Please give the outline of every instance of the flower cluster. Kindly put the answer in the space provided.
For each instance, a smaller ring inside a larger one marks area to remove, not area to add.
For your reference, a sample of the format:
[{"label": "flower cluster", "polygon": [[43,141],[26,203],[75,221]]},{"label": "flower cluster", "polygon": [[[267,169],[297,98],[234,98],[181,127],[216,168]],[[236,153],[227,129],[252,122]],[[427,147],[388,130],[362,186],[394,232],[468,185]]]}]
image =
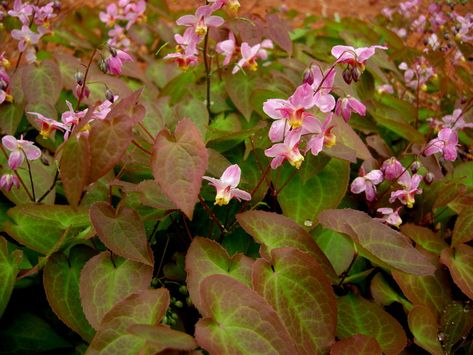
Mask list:
[{"label": "flower cluster", "polygon": [[[56,2],[50,2],[43,6],[35,5],[27,3],[23,3],[22,0],[15,0],[12,9],[7,12],[12,17],[18,18],[22,25],[21,29],[13,29],[10,36],[18,41],[18,49],[21,53],[26,52],[25,58],[29,64],[36,60],[36,51],[35,46],[44,35],[48,33],[49,29],[50,20],[56,16],[55,11],[57,7]],[[32,30],[32,25],[36,25],[36,29]]]},{"label": "flower cluster", "polygon": [[417,90],[417,88],[423,91],[427,91],[427,83],[431,78],[435,78],[436,75],[434,70],[429,64],[427,60],[423,57],[419,57],[413,65],[412,67],[408,67],[407,63],[403,62],[399,65],[399,69],[404,70],[404,80],[407,87]]},{"label": "flower cluster", "polygon": [[[349,96],[341,97],[336,101],[332,93],[336,72],[335,68],[336,64],[346,64],[347,66],[343,73],[344,80],[349,84],[353,81],[357,81],[364,70],[366,61],[374,54],[376,48],[388,49],[382,46],[374,46],[356,49],[349,46],[335,46],[332,50],[332,54],[336,59],[335,64],[324,72],[319,66],[313,65],[305,72],[304,81],[287,100],[279,99],[268,99],[263,106],[264,112],[274,120],[269,131],[269,138],[275,144],[265,151],[266,156],[272,157],[271,168],[276,169],[286,160],[292,165],[299,169],[304,159],[300,147],[304,142],[305,146],[302,150],[305,154],[310,151],[315,157],[323,150],[324,146],[329,148],[335,145],[336,137],[332,132],[333,126],[331,122],[334,114],[342,117],[347,123],[353,111],[363,117],[366,113],[366,107],[358,100]],[[327,114],[323,120],[319,120],[312,111],[316,108],[321,115]],[[350,76],[349,81],[347,72]]]},{"label": "flower cluster", "polygon": [[0,104],[1,104],[6,101],[10,103],[13,99],[11,95],[9,94],[10,90],[9,86],[10,84],[10,78],[6,70],[10,65],[9,61],[5,58],[5,54],[4,52],[0,54]]}]

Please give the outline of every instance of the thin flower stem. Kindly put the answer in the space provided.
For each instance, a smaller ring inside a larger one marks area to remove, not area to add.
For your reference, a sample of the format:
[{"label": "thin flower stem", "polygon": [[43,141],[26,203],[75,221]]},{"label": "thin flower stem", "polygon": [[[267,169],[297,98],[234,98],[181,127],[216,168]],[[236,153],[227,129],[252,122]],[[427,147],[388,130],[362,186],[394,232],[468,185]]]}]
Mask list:
[{"label": "thin flower stem", "polygon": [[160,261],[157,271],[156,276],[160,277],[159,276],[159,272],[160,274],[161,270],[167,250],[170,239],[169,235],[166,235],[166,241],[165,245]]},{"label": "thin flower stem", "polygon": [[205,201],[199,193],[198,197],[201,204],[206,211],[209,215],[212,220],[217,226],[222,234],[224,234],[226,231],[225,227],[220,223],[216,215],[215,214],[209,207],[206,203]]},{"label": "thin flower stem", "polygon": [[[266,180],[266,177],[270,170],[270,164],[269,162],[267,166],[254,189],[250,193],[252,197],[253,197],[255,193],[256,193],[263,182],[264,181]],[[245,201],[245,202],[241,208],[240,207],[239,213],[243,212],[249,203],[251,201]]]},{"label": "thin flower stem", "polygon": [[29,161],[27,157],[25,152],[23,151],[22,151],[23,153],[27,164],[29,177],[31,186],[31,190],[32,194],[33,202],[36,202],[35,190],[34,185],[32,173],[31,166]]},{"label": "thin flower stem", "polygon": [[143,130],[150,139],[152,144],[153,142],[154,144],[155,138],[150,132],[143,124],[144,123],[140,122],[138,124],[141,129],[143,129]]},{"label": "thin flower stem", "polygon": [[[13,172],[16,176],[20,182],[20,183],[24,189],[30,200],[34,202],[33,196],[31,194],[29,190],[21,177],[16,170],[13,170]],[[6,159],[8,160],[8,155],[3,146],[3,145],[0,144],[0,148]]]},{"label": "thin flower stem", "polygon": [[337,287],[341,287],[341,286],[347,277],[356,260],[358,256],[358,254],[356,251],[348,267],[340,276],[340,280],[338,284],[337,283]]},{"label": "thin flower stem", "polygon": [[83,81],[78,99],[78,101],[76,107],[76,111],[78,111],[80,107],[81,102],[84,95],[84,92],[86,87],[87,79],[91,65],[95,56],[97,52],[97,48],[94,48],[94,50],[90,58],[85,72]]},{"label": "thin flower stem", "polygon": [[149,155],[152,155],[152,152],[148,150],[141,145],[135,140],[132,140],[132,143],[137,147],[144,152]]},{"label": "thin flower stem", "polygon": [[208,30],[205,36],[204,41],[204,45],[203,54],[204,62],[206,77],[206,106],[209,116],[210,118],[212,114],[211,111],[211,92],[210,94],[211,83],[210,64],[208,58],[208,46],[209,30]]},{"label": "thin flower stem", "polygon": [[54,178],[53,182],[49,188],[36,202],[37,203],[41,203],[49,194],[54,188],[58,180],[59,174],[59,170],[57,170]]},{"label": "thin flower stem", "polygon": [[193,238],[187,222],[187,216],[183,213],[181,212],[184,224],[185,229],[188,237],[190,241],[191,243],[193,239]]}]

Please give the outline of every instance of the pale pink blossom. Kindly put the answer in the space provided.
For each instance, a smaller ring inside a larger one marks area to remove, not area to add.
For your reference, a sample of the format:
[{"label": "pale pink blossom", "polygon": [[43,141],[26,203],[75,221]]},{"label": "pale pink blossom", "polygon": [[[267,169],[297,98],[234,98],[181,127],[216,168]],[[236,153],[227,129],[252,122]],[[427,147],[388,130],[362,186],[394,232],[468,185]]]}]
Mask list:
[{"label": "pale pink blossom", "polygon": [[218,179],[206,176],[203,176],[203,179],[208,180],[216,189],[215,204],[222,206],[228,204],[232,198],[236,198],[238,201],[243,200],[247,201],[251,200],[251,195],[247,192],[240,189],[236,188],[240,182],[241,172],[240,167],[236,164],[230,166],[223,172],[222,176]]},{"label": "pale pink blossom", "polygon": [[235,35],[230,30],[229,34],[229,38],[216,44],[216,51],[221,54],[225,56],[223,63],[224,66],[228,65],[230,62],[236,51],[239,49],[236,43]]},{"label": "pale pink blossom", "polygon": [[380,95],[381,94],[385,93],[394,94],[394,90],[392,86],[389,84],[385,84],[378,86],[377,91]]},{"label": "pale pink blossom", "polygon": [[4,174],[0,179],[0,189],[5,189],[5,191],[9,192],[12,188],[14,186],[17,188],[21,187],[20,186],[20,182],[17,176],[13,174]]},{"label": "pale pink blossom", "polygon": [[208,2],[212,4],[212,8],[214,11],[217,10],[221,9],[222,7],[226,7],[231,14],[235,14],[237,13],[239,8],[240,8],[240,2],[237,0],[209,0]]},{"label": "pale pink blossom", "polygon": [[49,22],[52,18],[56,17],[56,15],[54,12],[54,2],[50,2],[43,6],[35,6],[34,11],[34,23],[37,25],[43,25],[47,27]]},{"label": "pale pink blossom", "polygon": [[380,169],[384,174],[385,179],[390,181],[395,180],[401,177],[401,176],[406,170],[402,165],[396,158],[392,157],[384,161]]},{"label": "pale pink blossom", "polygon": [[366,116],[366,107],[361,102],[354,98],[348,95],[348,96],[338,99],[335,109],[335,113],[339,116],[343,117],[343,118],[347,123],[349,120],[353,111],[361,116]]},{"label": "pale pink blossom", "polygon": [[290,131],[286,136],[283,143],[279,143],[275,144],[271,147],[265,150],[265,155],[273,158],[271,162],[271,168],[274,169],[278,168],[286,160],[293,166],[299,169],[304,159],[298,148],[300,140],[300,132],[296,131]]},{"label": "pale pink blossom", "polygon": [[424,155],[429,156],[441,152],[443,155],[444,159],[451,161],[455,161],[457,157],[458,134],[450,128],[443,128],[438,134],[437,138],[430,141],[427,145],[424,151]]},{"label": "pale pink blossom", "polygon": [[335,145],[336,141],[336,136],[330,131],[335,127],[330,125],[332,120],[333,114],[329,114],[322,124],[316,119],[318,126],[315,131],[313,128],[311,133],[314,133],[308,142],[305,151],[306,153],[310,150],[313,155],[316,156],[321,152],[324,146],[329,148]]},{"label": "pale pink blossom", "polygon": [[268,56],[266,49],[269,49],[273,47],[272,41],[268,40],[264,40],[262,43],[251,46],[247,43],[243,42],[240,49],[242,57],[235,66],[232,71],[232,74],[235,74],[243,68],[246,68],[251,71],[256,71],[258,67],[257,59],[266,59]]},{"label": "pale pink blossom", "polygon": [[111,54],[105,61],[106,61],[107,67],[109,72],[114,75],[120,75],[121,73],[123,64],[127,62],[133,61],[133,58],[127,53],[126,52],[119,49],[115,49],[116,53]]},{"label": "pale pink blossom", "polygon": [[65,132],[69,131],[69,127],[66,124],[62,123],[50,118],[48,118],[41,114],[36,112],[29,112],[27,113],[36,116],[35,120],[39,123],[41,124],[40,132],[39,132],[41,136],[45,139],[49,138],[51,136],[52,132],[57,130]]},{"label": "pale pink blossom", "polygon": [[389,225],[396,226],[394,227],[400,228],[398,227],[402,224],[402,220],[399,215],[399,211],[401,207],[397,208],[395,211],[391,208],[386,207],[384,208],[378,208],[377,211],[378,212],[384,215],[382,218],[374,218],[381,221]]},{"label": "pale pink blossom", "polygon": [[179,18],[176,22],[177,25],[181,25],[193,28],[196,34],[200,36],[204,36],[207,32],[209,27],[218,27],[224,24],[224,20],[219,16],[215,16],[211,15],[214,10],[211,6],[201,6],[196,10],[195,15],[185,15]]},{"label": "pale pink blossom", "polygon": [[114,48],[120,48],[125,49],[129,48],[129,47],[131,43],[130,39],[127,37],[126,33],[125,28],[122,27],[118,25],[115,25],[108,33],[109,39],[107,42],[108,45]]},{"label": "pale pink blossom", "polygon": [[23,4],[21,0],[15,0],[13,4],[13,9],[8,11],[8,14],[13,17],[15,17],[19,19],[23,25],[29,25],[30,19],[29,21],[29,17],[33,14],[34,7],[32,5],[28,4]]},{"label": "pale pink blossom", "polygon": [[357,66],[363,69],[366,61],[375,54],[375,49],[381,49],[385,50],[389,49],[385,46],[375,45],[368,47],[355,48],[351,46],[337,45],[332,48],[331,53],[337,59],[336,63],[343,63],[348,64],[355,67]]},{"label": "pale pink blossom", "polygon": [[408,208],[412,208],[415,201],[415,194],[422,194],[422,189],[418,187],[423,178],[421,175],[415,174],[411,176],[409,173],[405,173],[399,178],[398,183],[404,188],[392,192],[389,201],[390,203],[394,203],[398,199],[402,204],[407,206]]},{"label": "pale pink blossom", "polygon": [[22,164],[25,157],[29,160],[35,160],[41,157],[41,151],[38,147],[34,146],[33,142],[27,140],[23,140],[22,137],[18,140],[14,137],[10,135],[2,137],[2,142],[3,146],[11,152],[9,156],[8,163],[9,167],[14,170],[18,169]]},{"label": "pale pink blossom", "polygon": [[110,27],[114,26],[114,25],[119,18],[118,7],[116,3],[111,3],[106,7],[106,11],[105,12],[101,11],[99,14],[99,19],[106,25]]},{"label": "pale pink blossom", "polygon": [[18,49],[20,52],[24,52],[27,46],[37,44],[42,36],[42,34],[33,32],[27,25],[23,25],[21,30],[14,29],[11,33],[11,37],[19,41],[18,44]]},{"label": "pale pink blossom", "polygon": [[358,194],[364,192],[366,197],[367,201],[371,201],[375,200],[376,196],[376,185],[380,184],[383,180],[383,174],[381,170],[371,170],[367,175],[357,177],[351,184],[351,193]]},{"label": "pale pink blossom", "polygon": [[451,115],[447,115],[442,118],[443,124],[443,128],[450,128],[455,131],[462,130],[465,128],[473,128],[473,123],[466,123],[463,117],[464,115],[462,109],[457,108],[459,109],[455,109]]},{"label": "pale pink blossom", "polygon": [[72,125],[77,125],[84,116],[85,118],[86,112],[87,114],[88,109],[82,110],[84,111],[75,112],[74,108],[73,108],[71,103],[67,100],[66,101],[66,105],[68,106],[69,110],[62,113],[61,117],[61,121],[67,126],[69,127]]}]

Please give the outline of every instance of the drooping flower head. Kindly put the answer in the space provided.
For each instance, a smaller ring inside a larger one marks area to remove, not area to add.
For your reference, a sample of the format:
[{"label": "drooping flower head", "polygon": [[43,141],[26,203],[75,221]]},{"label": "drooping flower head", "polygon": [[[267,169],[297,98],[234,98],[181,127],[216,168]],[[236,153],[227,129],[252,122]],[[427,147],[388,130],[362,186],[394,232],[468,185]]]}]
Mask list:
[{"label": "drooping flower head", "polygon": [[390,181],[395,180],[401,177],[401,176],[405,170],[401,163],[396,159],[396,158],[392,157],[384,161],[380,169],[384,174],[384,178]]},{"label": "drooping flower head", "polygon": [[198,36],[205,36],[208,30],[208,27],[218,27],[224,24],[224,20],[220,16],[216,16],[212,15],[214,10],[211,6],[205,5],[207,6],[202,6],[197,9],[194,15],[185,15],[179,18],[176,22],[177,25],[181,25],[193,28],[195,32]]},{"label": "drooping flower head", "polygon": [[368,47],[355,48],[351,46],[337,45],[332,48],[331,53],[335,58],[337,58],[336,62],[346,64],[354,68],[359,68],[363,72],[365,68],[365,64],[368,59],[375,54],[375,49],[381,49],[385,50],[389,49],[385,46],[375,45]]},{"label": "drooping flower head", "polygon": [[228,204],[232,198],[236,198],[238,201],[243,200],[247,201],[251,200],[251,195],[247,192],[240,189],[236,188],[240,182],[241,172],[240,167],[236,164],[230,166],[223,172],[222,176],[218,179],[206,176],[203,176],[203,179],[208,180],[216,189],[215,204],[222,206]]},{"label": "drooping flower head", "polygon": [[351,113],[354,112],[362,116],[366,116],[366,106],[362,103],[349,95],[338,99],[335,109],[335,112],[338,116],[342,116],[346,123],[348,122],[351,116]]},{"label": "drooping flower head", "polygon": [[227,9],[230,14],[235,14],[237,13],[239,8],[240,8],[240,2],[237,0],[209,0],[208,2],[212,4],[212,7],[214,10],[218,10],[224,7]]},{"label": "drooping flower head", "polygon": [[455,161],[457,157],[458,133],[450,128],[443,128],[438,134],[437,138],[430,141],[424,151],[424,155],[429,156],[439,152],[443,154],[444,159],[451,161]]},{"label": "drooping flower head", "polygon": [[409,208],[412,208],[415,202],[415,194],[422,194],[422,189],[418,187],[423,179],[422,175],[415,174],[411,176],[408,171],[399,178],[398,183],[404,188],[392,192],[389,201],[390,203],[394,203],[398,199],[401,203],[405,205]]},{"label": "drooping flower head", "polygon": [[133,61],[133,59],[129,54],[124,51],[117,49],[111,53],[111,55],[105,60],[109,72],[114,75],[120,75],[121,73],[123,64],[127,62]]},{"label": "drooping flower head", "polygon": [[21,187],[20,186],[20,182],[17,176],[13,174],[5,174],[1,176],[0,181],[0,189],[5,189],[5,191],[9,192],[12,188],[14,186],[17,188]]},{"label": "drooping flower head", "polygon": [[310,150],[313,155],[316,156],[321,152],[325,145],[328,149],[336,144],[336,136],[331,132],[334,127],[331,123],[333,114],[329,114],[322,124],[317,120],[318,126],[315,130],[311,128],[310,133],[314,133],[312,137],[309,140],[306,147],[306,153]]},{"label": "drooping flower head", "polygon": [[376,196],[376,185],[380,184],[383,180],[383,175],[382,171],[378,170],[371,170],[367,175],[357,177],[351,184],[351,193],[358,194],[364,191],[367,201],[371,201],[375,200]]},{"label": "drooping flower head", "polygon": [[235,35],[230,30],[229,34],[229,38],[226,40],[217,43],[216,48],[217,53],[223,54],[225,57],[223,63],[224,66],[228,65],[234,55],[239,49],[236,43]]},{"label": "drooping flower head", "polygon": [[402,224],[402,220],[399,215],[399,211],[402,207],[398,207],[395,211],[391,208],[387,207],[383,208],[378,208],[377,211],[378,212],[384,215],[383,216],[382,218],[375,218],[389,225],[396,226],[394,227],[400,228],[398,227]]},{"label": "drooping flower head", "polygon": [[304,158],[300,152],[298,147],[300,140],[301,135],[299,130],[295,131],[290,131],[286,136],[283,143],[279,143],[275,144],[271,147],[265,150],[265,155],[273,158],[271,162],[271,168],[274,169],[278,168],[286,160],[293,166],[299,169],[301,165],[304,160]]},{"label": "drooping flower head", "polygon": [[8,163],[9,167],[13,170],[17,169],[21,166],[23,162],[25,157],[29,160],[35,160],[41,157],[41,151],[38,147],[34,146],[33,142],[27,140],[23,140],[22,137],[18,140],[14,137],[10,135],[2,137],[2,145],[6,148],[11,152],[9,156]]},{"label": "drooping flower head", "polygon": [[36,116],[36,121],[41,124],[40,132],[39,132],[41,136],[45,139],[49,138],[53,132],[57,130],[65,132],[69,130],[69,128],[66,124],[62,123],[50,118],[48,118],[41,114],[36,112],[28,112],[28,114],[31,114]]}]

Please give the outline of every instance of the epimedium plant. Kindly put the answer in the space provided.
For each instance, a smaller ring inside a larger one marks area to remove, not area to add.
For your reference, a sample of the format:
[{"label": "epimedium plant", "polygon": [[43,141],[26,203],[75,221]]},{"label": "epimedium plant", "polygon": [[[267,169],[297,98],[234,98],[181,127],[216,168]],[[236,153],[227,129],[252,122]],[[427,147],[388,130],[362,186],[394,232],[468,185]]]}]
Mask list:
[{"label": "epimedium plant", "polygon": [[350,18],[339,20],[305,17],[283,7],[269,11],[265,16],[243,13],[237,0],[206,1],[192,13],[172,13],[164,0],[118,0],[99,10],[85,8],[71,14],[57,2],[15,0],[1,6],[2,38],[6,50],[0,57],[1,202],[0,273],[0,353],[154,354],[158,353],[397,354],[402,352],[442,354],[472,353],[473,241],[472,89],[471,72],[473,16],[459,2],[437,2],[424,6],[417,0],[403,2],[369,22]]}]

